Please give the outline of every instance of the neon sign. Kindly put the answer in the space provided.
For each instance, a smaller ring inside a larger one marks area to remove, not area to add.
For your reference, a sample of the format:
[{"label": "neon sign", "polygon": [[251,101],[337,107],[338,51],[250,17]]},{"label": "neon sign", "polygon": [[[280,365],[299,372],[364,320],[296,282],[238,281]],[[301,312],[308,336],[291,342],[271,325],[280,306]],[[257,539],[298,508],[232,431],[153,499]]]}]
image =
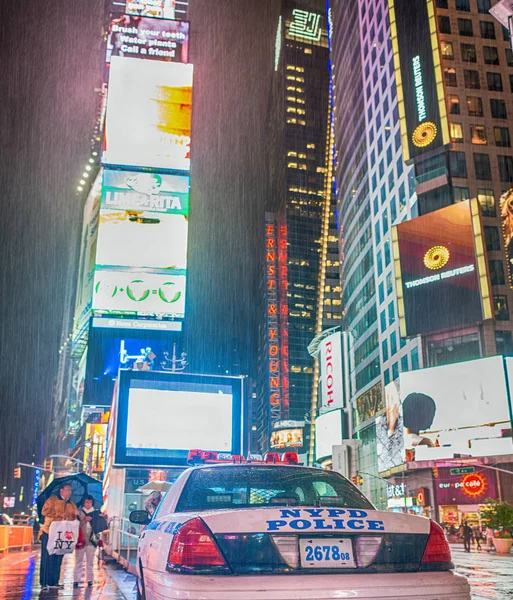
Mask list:
[{"label": "neon sign", "polygon": [[298,9],[293,9],[292,14],[294,20],[290,23],[289,30],[289,35],[293,36],[297,38],[302,38],[314,42],[320,41],[322,32],[320,21],[322,15]]},{"label": "neon sign", "polygon": [[442,280],[451,278],[469,273],[475,272],[475,265],[471,264],[469,265],[453,269],[452,270],[439,273],[404,283],[405,287],[408,289],[413,288],[431,283]]},{"label": "neon sign", "polygon": [[414,81],[416,98],[418,117],[420,122],[424,120],[427,116],[425,96],[424,89],[424,85],[422,75],[422,70],[421,65],[420,56],[416,55],[412,60],[413,65]]}]

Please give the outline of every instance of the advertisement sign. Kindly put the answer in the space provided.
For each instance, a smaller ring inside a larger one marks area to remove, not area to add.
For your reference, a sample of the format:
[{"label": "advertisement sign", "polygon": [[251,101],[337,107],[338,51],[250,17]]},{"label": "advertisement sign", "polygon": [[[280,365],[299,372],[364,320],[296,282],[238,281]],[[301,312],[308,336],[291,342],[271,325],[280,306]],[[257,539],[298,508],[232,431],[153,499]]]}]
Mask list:
[{"label": "advertisement sign", "polygon": [[488,498],[497,499],[497,494],[496,477],[494,472],[486,469],[478,470],[474,473],[459,475],[451,474],[449,469],[443,468],[439,468],[439,478],[435,480],[435,486],[438,505],[459,505],[470,504],[474,505],[484,503]]},{"label": "advertisement sign", "polygon": [[394,60],[403,150],[403,156],[406,163],[426,153],[442,148],[450,143],[449,133],[445,102],[433,0],[389,0],[389,9]]},{"label": "advertisement sign", "polygon": [[9,508],[14,508],[15,504],[15,497],[11,496],[5,496],[3,500],[3,507],[4,509]]},{"label": "advertisement sign", "polygon": [[188,45],[189,23],[185,21],[166,20],[127,15],[115,16],[110,23],[107,44],[107,62],[111,61],[112,56],[139,58],[172,62],[188,63]]},{"label": "advertisement sign", "polygon": [[392,233],[399,315],[401,323],[401,337],[429,333],[465,325],[471,325],[492,317],[492,310],[487,265],[483,255],[484,248],[477,200],[458,203],[403,223],[393,228]]},{"label": "advertisement sign", "polygon": [[381,383],[378,383],[357,398],[355,402],[355,408],[356,418],[355,422],[359,425],[368,420],[374,417],[377,413],[383,409],[383,395]]},{"label": "advertisement sign", "polygon": [[336,332],[323,340],[320,345],[321,392],[321,403],[323,408],[334,409],[343,408],[344,404],[343,391],[342,355],[341,332]]},{"label": "advertisement sign", "polygon": [[291,429],[276,430],[271,433],[270,444],[270,448],[274,449],[293,448],[303,447],[303,428],[295,428]]},{"label": "advertisement sign", "polygon": [[144,59],[132,60],[119,56],[112,56],[110,69],[109,90],[107,104],[104,163],[110,165],[144,167],[159,170],[169,170],[188,171],[190,167],[190,157],[193,66],[189,65]]},{"label": "advertisement sign", "polygon": [[84,456],[83,461],[86,466],[87,472],[92,473],[103,474],[105,467],[105,457],[107,433],[107,423],[86,423],[86,431],[85,436],[86,442],[84,446]]},{"label": "advertisement sign", "polygon": [[378,463],[378,471],[381,472],[387,471],[403,464],[406,460],[405,456],[404,437],[401,406],[401,402],[397,380],[385,386],[385,414],[376,418],[376,436]]},{"label": "advertisement sign", "polygon": [[177,0],[111,0],[111,10],[126,13],[132,15],[147,17],[152,17],[166,19],[171,19],[180,18],[180,13],[184,14],[189,0],[180,0],[177,7]]},{"label": "advertisement sign", "polygon": [[509,284],[513,289],[513,187],[502,195],[499,202],[505,248],[508,268]]},{"label": "advertisement sign", "polygon": [[316,450],[315,455],[317,460],[328,457],[332,455],[332,447],[341,444],[342,438],[342,411],[337,409],[318,416],[315,422],[315,434]]}]

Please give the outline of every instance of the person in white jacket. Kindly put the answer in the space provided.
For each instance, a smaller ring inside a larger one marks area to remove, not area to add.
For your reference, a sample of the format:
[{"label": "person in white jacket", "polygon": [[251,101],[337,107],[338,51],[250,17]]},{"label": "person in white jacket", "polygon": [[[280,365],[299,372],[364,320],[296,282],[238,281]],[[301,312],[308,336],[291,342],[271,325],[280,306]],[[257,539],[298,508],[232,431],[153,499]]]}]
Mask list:
[{"label": "person in white jacket", "polygon": [[81,534],[75,552],[74,587],[78,587],[83,575],[84,557],[86,565],[86,580],[89,587],[92,587],[94,578],[93,571],[96,552],[96,545],[91,541],[92,527],[92,515],[95,511],[94,506],[94,498],[88,494],[83,500],[83,506],[79,511],[79,515]]}]

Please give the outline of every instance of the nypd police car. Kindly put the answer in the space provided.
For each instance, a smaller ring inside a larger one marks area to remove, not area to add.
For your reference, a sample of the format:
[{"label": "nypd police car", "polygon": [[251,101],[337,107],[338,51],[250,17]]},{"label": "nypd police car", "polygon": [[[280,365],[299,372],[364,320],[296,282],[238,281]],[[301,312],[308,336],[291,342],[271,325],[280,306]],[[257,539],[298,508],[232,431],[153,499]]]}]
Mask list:
[{"label": "nypd police car", "polygon": [[427,518],[379,511],[345,478],[335,472],[298,465],[296,453],[268,454],[266,459],[248,462],[241,457],[218,457],[215,453],[197,451],[189,454],[196,465],[183,472],[167,493],[151,520],[145,510],[131,513],[132,522],[146,525],[140,536],[137,559],[138,597],[147,599],[262,600],[369,598],[391,599],[468,600],[471,594],[466,579],[454,573],[449,546],[441,527]]}]

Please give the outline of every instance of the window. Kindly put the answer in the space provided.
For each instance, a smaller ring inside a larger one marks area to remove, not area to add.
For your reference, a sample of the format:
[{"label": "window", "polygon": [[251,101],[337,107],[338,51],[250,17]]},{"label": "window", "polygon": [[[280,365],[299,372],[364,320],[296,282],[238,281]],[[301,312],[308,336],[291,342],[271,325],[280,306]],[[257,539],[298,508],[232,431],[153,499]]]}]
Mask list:
[{"label": "window", "polygon": [[491,7],[491,0],[477,0],[478,10],[479,13],[484,14],[488,14],[489,11]]},{"label": "window", "polygon": [[470,125],[471,136],[471,140],[472,144],[481,145],[486,145],[487,143],[486,130],[485,126],[479,125]]},{"label": "window", "polygon": [[456,70],[453,68],[444,68],[444,77],[446,86],[452,87],[456,87],[457,85],[457,79]]},{"label": "window", "polygon": [[501,147],[511,147],[511,142],[509,130],[507,127],[494,127],[494,134],[496,146]]},{"label": "window", "polygon": [[479,75],[478,71],[472,70],[464,70],[464,79],[465,87],[469,89],[480,89],[480,84]]},{"label": "window", "polygon": [[466,62],[470,62],[474,63],[477,62],[477,58],[476,49],[475,45],[469,44],[461,44],[461,55],[462,61]]},{"label": "window", "polygon": [[485,64],[494,65],[499,65],[499,59],[498,50],[496,47],[492,47],[484,46],[483,49],[484,58]]},{"label": "window", "polygon": [[449,95],[448,97],[449,109],[449,114],[453,114],[459,115],[460,113],[460,104],[459,97],[455,95]]},{"label": "window", "polygon": [[449,165],[451,174],[453,177],[466,178],[467,176],[466,163],[465,152],[451,151],[449,153]]},{"label": "window", "polygon": [[395,322],[395,314],[394,305],[393,301],[389,303],[388,308],[388,314],[389,324],[391,324]]},{"label": "window", "polygon": [[487,82],[489,91],[493,91],[502,92],[503,90],[502,78],[500,73],[496,72],[487,72]]},{"label": "window", "polygon": [[390,346],[391,356],[393,356],[397,351],[397,337],[395,332],[392,332],[390,338]]},{"label": "window", "polygon": [[509,76],[510,86],[510,90],[513,94],[513,75],[511,74]]},{"label": "window", "polygon": [[384,284],[382,281],[379,285],[379,300],[380,304],[384,302],[385,299]]},{"label": "window", "polygon": [[476,116],[480,117],[484,116],[482,99],[479,97],[467,97],[467,102],[468,112],[469,116]]},{"label": "window", "polygon": [[495,30],[493,22],[484,21],[480,21],[481,37],[487,39],[496,39]]},{"label": "window", "polygon": [[436,4],[437,8],[441,8],[446,9],[448,8],[448,0],[436,0]]},{"label": "window", "polygon": [[397,380],[399,376],[399,366],[398,362],[397,362],[392,365],[392,376],[393,380]]},{"label": "window", "polygon": [[453,186],[453,191],[454,203],[456,203],[466,201],[470,199],[470,194],[469,189],[465,187],[461,187]]},{"label": "window", "polygon": [[496,320],[509,320],[509,313],[507,297],[506,295],[498,295],[494,297],[494,304],[495,316]]},{"label": "window", "polygon": [[490,180],[492,179],[489,155],[481,153],[474,153],[474,163],[475,169],[476,179],[481,180]]},{"label": "window", "polygon": [[414,348],[411,353],[411,366],[412,370],[417,370],[419,367],[419,363],[418,348]]},{"label": "window", "polygon": [[448,16],[439,16],[438,19],[439,32],[445,34],[451,34],[451,29],[450,20]]},{"label": "window", "polygon": [[381,332],[383,333],[387,328],[386,312],[384,311],[383,310],[380,314],[380,324]]},{"label": "window", "polygon": [[408,355],[404,355],[401,359],[401,371],[403,372],[407,372],[408,370]]},{"label": "window", "polygon": [[473,36],[472,20],[468,19],[458,18],[458,30],[460,35],[463,36]]},{"label": "window", "polygon": [[503,182],[513,182],[513,156],[506,156],[498,155],[497,157],[499,169],[500,179]]},{"label": "window", "polygon": [[495,339],[496,343],[497,353],[501,355],[511,355],[513,352],[513,337],[511,331],[503,331],[495,330]]},{"label": "window", "polygon": [[450,133],[451,141],[454,142],[463,142],[463,129],[461,124],[452,122],[451,124],[450,122]]},{"label": "window", "polygon": [[510,48],[506,48],[505,50],[507,66],[509,67],[513,67],[513,50]]},{"label": "window", "polygon": [[384,372],[384,385],[387,386],[390,382],[390,374],[389,369],[386,369]]},{"label": "window", "polygon": [[503,119],[507,119],[506,105],[504,100],[498,99],[490,99],[491,114],[493,118]]},{"label": "window", "polygon": [[493,286],[501,285],[505,285],[505,275],[504,268],[502,260],[489,260],[490,279]]},{"label": "window", "polygon": [[470,4],[469,0],[456,0],[456,9],[460,11],[463,11],[470,12]]},{"label": "window", "polygon": [[442,40],[440,44],[441,48],[441,53],[443,58],[447,60],[451,60],[454,59],[454,50],[452,42],[443,41]]},{"label": "window", "polygon": [[495,201],[494,194],[492,189],[478,188],[478,200],[481,206],[483,216],[491,217],[496,216]]},{"label": "window", "polygon": [[[500,240],[498,228],[493,226],[484,226],[485,239],[486,245],[486,249],[489,251],[500,251]],[[501,266],[502,264],[501,260],[497,262],[501,262]]]},{"label": "window", "polygon": [[389,357],[388,352],[388,341],[386,340],[385,339],[382,343],[382,350],[383,362],[387,361]]}]

